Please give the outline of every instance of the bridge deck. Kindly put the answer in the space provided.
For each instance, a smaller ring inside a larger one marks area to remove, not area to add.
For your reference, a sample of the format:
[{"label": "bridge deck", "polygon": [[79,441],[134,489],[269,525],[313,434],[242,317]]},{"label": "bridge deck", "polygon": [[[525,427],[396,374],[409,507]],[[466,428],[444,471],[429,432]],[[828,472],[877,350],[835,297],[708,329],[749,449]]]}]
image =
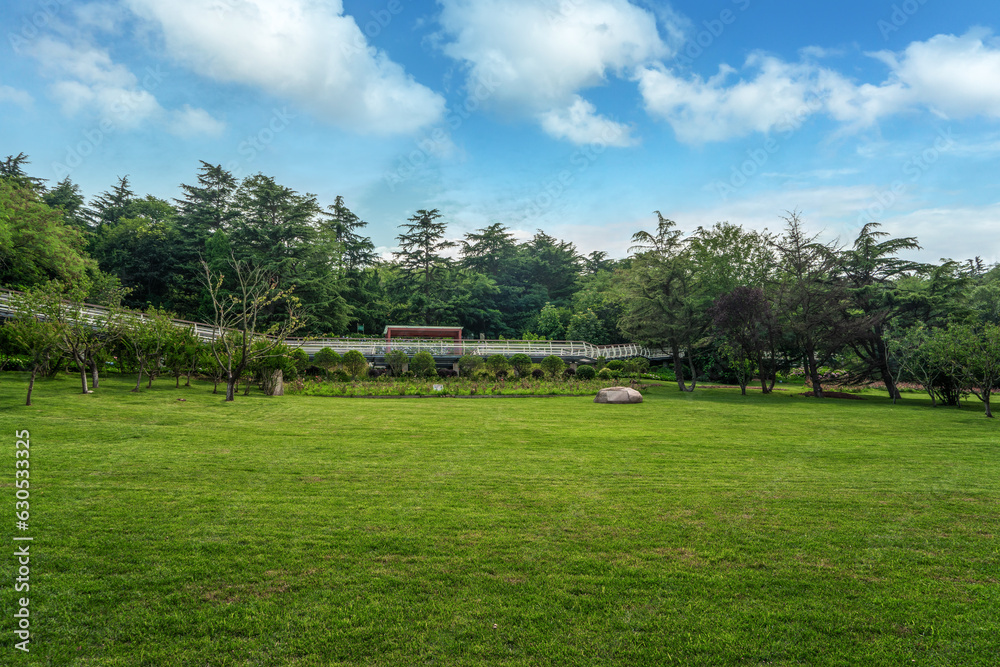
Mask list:
[{"label": "bridge deck", "polygon": [[[371,361],[382,362],[386,353],[391,350],[401,350],[410,355],[420,351],[430,352],[439,362],[448,363],[466,354],[485,356],[500,354],[507,356],[521,353],[526,354],[535,361],[550,355],[558,356],[569,362],[591,362],[602,356],[609,360],[642,356],[654,360],[666,359],[669,355],[664,350],[653,350],[634,344],[606,345],[600,346],[581,341],[470,340],[435,339],[425,340],[370,338],[290,338],[285,341],[290,347],[303,349],[311,357],[321,349],[332,348],[341,355],[350,350],[357,350]],[[176,319],[172,322],[177,326],[191,329],[200,339],[208,341],[215,339],[220,331],[211,325]],[[89,322],[96,322],[107,314],[108,308],[87,304],[79,309],[79,319]],[[15,316],[11,290],[0,290],[0,317]],[[138,313],[136,317],[146,317]]]}]

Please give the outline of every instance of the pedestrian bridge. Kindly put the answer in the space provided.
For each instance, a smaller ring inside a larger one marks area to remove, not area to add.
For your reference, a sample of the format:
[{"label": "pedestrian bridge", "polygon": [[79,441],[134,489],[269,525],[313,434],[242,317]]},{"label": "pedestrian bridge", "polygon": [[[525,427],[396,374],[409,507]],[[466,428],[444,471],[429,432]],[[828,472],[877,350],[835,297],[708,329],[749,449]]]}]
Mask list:
[{"label": "pedestrian bridge", "polygon": [[[508,356],[524,353],[537,362],[546,356],[555,355],[570,363],[590,363],[603,356],[607,360],[645,357],[651,360],[662,360],[670,357],[665,350],[654,350],[635,344],[606,345],[602,346],[580,341],[414,339],[372,337],[368,338],[291,338],[284,340],[290,347],[304,350],[311,357],[324,348],[330,348],[342,355],[349,350],[356,350],[375,363],[383,363],[386,352],[400,350],[411,356],[416,352],[427,351],[440,363],[454,363],[460,357],[468,354],[486,357],[496,354]],[[219,336],[220,330],[211,325],[177,319],[173,319],[174,326],[190,329],[203,341],[212,341]],[[103,319],[108,313],[108,308],[84,303],[79,309],[77,318],[92,323]],[[0,317],[8,318],[17,314],[11,298],[14,292],[0,289]],[[146,317],[135,313],[135,317]]]}]

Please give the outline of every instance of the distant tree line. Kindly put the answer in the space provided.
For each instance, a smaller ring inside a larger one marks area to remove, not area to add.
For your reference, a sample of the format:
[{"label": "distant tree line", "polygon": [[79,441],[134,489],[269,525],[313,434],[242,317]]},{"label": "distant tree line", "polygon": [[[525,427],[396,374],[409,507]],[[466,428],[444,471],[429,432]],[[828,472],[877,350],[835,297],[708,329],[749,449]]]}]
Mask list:
[{"label": "distant tree line", "polygon": [[[180,185],[180,197],[170,201],[132,191],[127,175],[89,202],[68,178],[53,186],[27,173],[28,157],[22,154],[0,161],[0,286],[51,294],[149,313],[148,322],[168,315],[199,322],[219,322],[221,307],[240,299],[241,280],[251,274],[261,292],[254,313],[254,332],[286,330],[291,321],[300,335],[378,334],[389,323],[462,326],[468,334],[504,338],[584,340],[596,344],[635,342],[669,351],[679,390],[692,391],[704,379],[729,379],[746,388],[753,379],[768,393],[781,373],[800,367],[819,398],[836,370],[839,383],[882,383],[891,397],[899,399],[901,383],[921,384],[938,404],[953,405],[973,394],[986,404],[1000,381],[1000,269],[977,259],[926,264],[905,260],[900,255],[919,247],[916,238],[891,238],[874,222],[864,226],[849,246],[823,241],[806,233],[798,212],[787,212],[784,229],[777,233],[749,230],[724,222],[686,234],[657,211],[657,229],[635,233],[628,258],[614,259],[599,251],[583,257],[572,244],[539,231],[529,240],[518,243],[511,229],[497,222],[455,239],[438,210],[419,210],[401,225],[393,258],[380,258],[362,220],[338,197],[327,206],[260,173],[239,181],[221,166],[202,162],[193,183]],[[51,344],[82,368],[95,365],[83,331],[71,342],[63,331],[62,342]],[[137,371],[159,373],[167,353],[153,349],[147,361],[133,344]],[[227,353],[230,363],[250,365],[254,342],[247,338]],[[29,356],[33,354],[30,332],[4,339]],[[239,375],[226,378],[230,396]]]}]

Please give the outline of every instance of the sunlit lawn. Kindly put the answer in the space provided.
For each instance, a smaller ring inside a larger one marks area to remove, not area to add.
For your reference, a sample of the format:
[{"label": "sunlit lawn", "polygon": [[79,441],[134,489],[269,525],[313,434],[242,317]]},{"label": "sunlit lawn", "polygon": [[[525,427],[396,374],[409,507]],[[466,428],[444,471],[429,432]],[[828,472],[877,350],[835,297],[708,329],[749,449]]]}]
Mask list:
[{"label": "sunlit lawn", "polygon": [[176,390],[168,379],[137,396],[127,392],[135,378],[111,378],[93,395],[81,396],[72,376],[38,384],[33,408],[24,407],[24,376],[7,372],[0,377],[6,544],[12,544],[14,429],[31,430],[32,642],[29,656],[13,650],[14,557],[0,558],[5,631],[0,664],[197,665],[623,664],[996,665],[1000,651],[1000,421],[983,418],[980,404],[934,409],[915,393],[896,406],[873,394],[864,401],[806,399],[789,391],[770,396],[708,389],[686,396],[669,387],[648,390],[641,406],[595,405],[590,398],[386,400],[252,395],[227,405],[205,384]]}]

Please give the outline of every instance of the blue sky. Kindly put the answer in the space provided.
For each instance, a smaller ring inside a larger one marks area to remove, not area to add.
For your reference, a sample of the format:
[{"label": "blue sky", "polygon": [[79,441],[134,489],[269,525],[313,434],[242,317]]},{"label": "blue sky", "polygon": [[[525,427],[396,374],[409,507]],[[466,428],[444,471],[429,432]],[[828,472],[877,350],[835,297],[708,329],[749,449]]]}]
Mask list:
[{"label": "blue sky", "polygon": [[115,0],[105,2],[0,2],[5,36],[0,46],[0,154],[29,153],[32,173],[56,181],[68,175],[92,198],[127,173],[136,191],[170,199],[195,179],[199,159],[223,165],[242,177],[260,171],[329,205],[338,194],[366,221],[377,247],[391,249],[400,223],[420,208],[440,208],[454,237],[497,221],[526,238],[540,228],[579,247],[625,256],[633,232],[654,227],[656,209],[688,231],[724,220],[759,229],[781,229],[784,210],[799,210],[812,231],[847,242],[871,219],[896,236],[917,236],[924,249],[912,256],[926,260],[979,256],[1000,262],[1000,37],[1000,10],[994,0],[807,3],[784,0],[650,1],[646,0]]}]

